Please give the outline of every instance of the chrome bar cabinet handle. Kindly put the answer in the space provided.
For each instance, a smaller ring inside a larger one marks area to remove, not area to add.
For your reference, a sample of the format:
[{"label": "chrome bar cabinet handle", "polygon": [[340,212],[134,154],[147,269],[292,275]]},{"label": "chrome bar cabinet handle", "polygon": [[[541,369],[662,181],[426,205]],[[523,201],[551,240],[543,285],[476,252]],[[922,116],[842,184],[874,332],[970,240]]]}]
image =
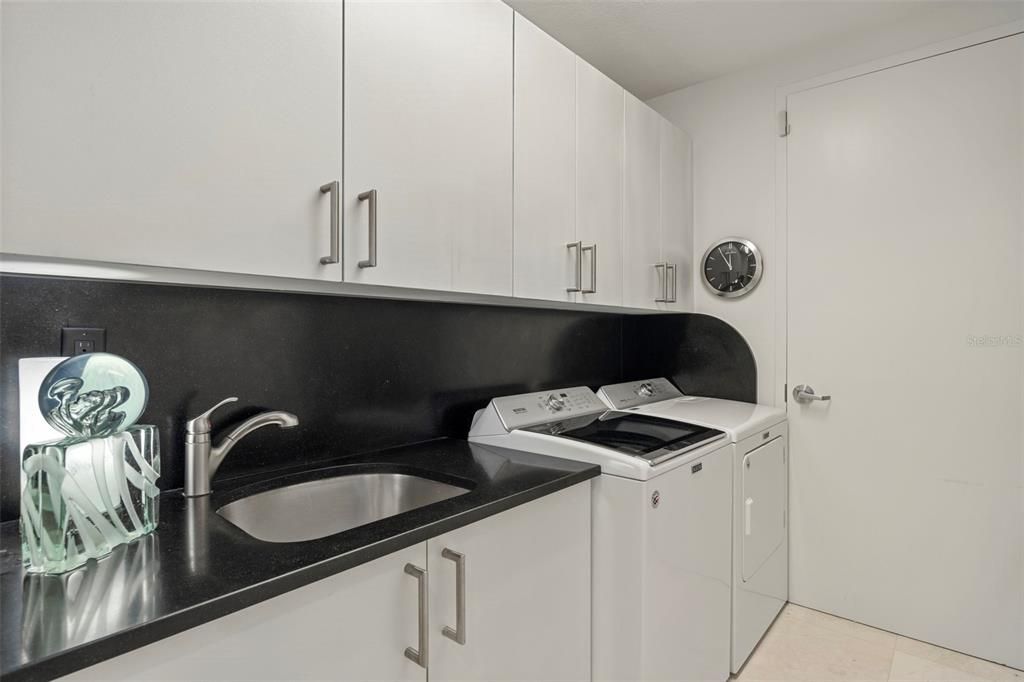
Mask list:
[{"label": "chrome bar cabinet handle", "polygon": [[[666,296],[666,302],[671,303],[677,302],[677,264],[667,264],[666,273],[666,279],[671,275],[671,285],[666,281],[666,287],[667,291]],[[671,296],[670,298],[668,292],[670,292]]]},{"label": "chrome bar cabinet handle", "polygon": [[405,566],[405,573],[416,578],[418,583],[418,649],[411,647],[405,649],[404,655],[424,669],[428,668],[429,627],[428,584],[426,570],[418,567],[408,562]]},{"label": "chrome bar cabinet handle", "polygon": [[581,241],[566,243],[566,247],[569,251],[575,249],[575,266],[574,287],[570,287],[565,290],[570,293],[582,292],[582,251],[583,249]]},{"label": "chrome bar cabinet handle", "polygon": [[339,181],[332,181],[320,187],[320,194],[330,194],[330,223],[331,237],[330,256],[325,256],[320,258],[320,263],[324,265],[339,263],[340,257],[340,185]]},{"label": "chrome bar cabinet handle", "polygon": [[581,293],[586,294],[592,294],[597,292],[597,263],[598,255],[596,242],[594,244],[582,247],[580,250],[581,254],[588,251],[591,252],[591,262],[590,285],[588,289],[581,289]]},{"label": "chrome bar cabinet handle", "polygon": [[466,596],[465,555],[444,547],[442,557],[455,562],[456,572],[456,627],[453,629],[447,626],[443,627],[442,634],[460,645],[466,645]]},{"label": "chrome bar cabinet handle", "polygon": [[661,288],[661,295],[654,299],[655,302],[667,302],[668,264],[666,263],[655,263],[654,267],[656,271],[656,276],[660,271],[660,275],[658,278]]},{"label": "chrome bar cabinet handle", "polygon": [[377,267],[377,211],[378,201],[376,188],[360,193],[357,197],[360,202],[369,200],[368,215],[368,259],[359,261],[357,265],[361,268]]}]

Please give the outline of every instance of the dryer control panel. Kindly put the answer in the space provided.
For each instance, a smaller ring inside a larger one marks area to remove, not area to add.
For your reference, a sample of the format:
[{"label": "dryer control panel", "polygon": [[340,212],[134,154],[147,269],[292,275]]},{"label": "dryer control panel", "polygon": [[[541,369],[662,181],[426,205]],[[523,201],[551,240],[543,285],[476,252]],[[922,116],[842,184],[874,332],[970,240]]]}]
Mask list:
[{"label": "dryer control panel", "polygon": [[652,379],[602,386],[597,393],[603,401],[611,408],[619,410],[626,409],[683,396],[682,392],[677,389],[670,381],[664,378],[654,378]]},{"label": "dryer control panel", "polygon": [[563,419],[593,415],[605,412],[607,408],[592,390],[586,387],[575,387],[495,398],[491,403],[508,431]]}]

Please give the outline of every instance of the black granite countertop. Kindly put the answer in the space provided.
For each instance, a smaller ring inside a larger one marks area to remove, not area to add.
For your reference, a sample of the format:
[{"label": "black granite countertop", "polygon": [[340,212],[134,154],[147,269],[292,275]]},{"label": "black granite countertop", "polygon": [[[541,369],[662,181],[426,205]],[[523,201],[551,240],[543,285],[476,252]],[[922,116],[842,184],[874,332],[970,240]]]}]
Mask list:
[{"label": "black granite countertop", "polygon": [[[78,670],[342,571],[597,476],[601,472],[597,466],[450,439],[442,439],[320,464],[317,468],[223,481],[216,480],[212,496],[188,501],[176,490],[161,495],[159,528],[152,534],[115,550],[110,556],[61,576],[28,575],[22,570],[18,522],[0,524],[0,674],[6,682],[53,678]],[[253,538],[215,514],[215,510],[236,498],[288,483],[370,470],[410,473],[471,488],[471,492],[324,538],[300,543],[267,543]]]}]

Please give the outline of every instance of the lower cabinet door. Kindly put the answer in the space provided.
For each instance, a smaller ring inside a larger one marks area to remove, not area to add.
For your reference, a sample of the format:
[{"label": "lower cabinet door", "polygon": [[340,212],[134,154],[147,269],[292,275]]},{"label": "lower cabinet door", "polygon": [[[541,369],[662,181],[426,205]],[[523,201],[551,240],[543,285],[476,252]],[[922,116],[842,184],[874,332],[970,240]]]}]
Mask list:
[{"label": "lower cabinet door", "polygon": [[72,674],[66,679],[81,680],[392,680],[426,682],[426,670],[404,655],[407,647],[418,647],[418,579],[406,571],[407,564],[426,569],[426,543],[421,543],[287,593]]},{"label": "lower cabinet door", "polygon": [[580,484],[428,541],[428,561],[430,568],[430,677],[433,682],[452,680],[584,680],[590,677],[590,638],[591,483]]}]

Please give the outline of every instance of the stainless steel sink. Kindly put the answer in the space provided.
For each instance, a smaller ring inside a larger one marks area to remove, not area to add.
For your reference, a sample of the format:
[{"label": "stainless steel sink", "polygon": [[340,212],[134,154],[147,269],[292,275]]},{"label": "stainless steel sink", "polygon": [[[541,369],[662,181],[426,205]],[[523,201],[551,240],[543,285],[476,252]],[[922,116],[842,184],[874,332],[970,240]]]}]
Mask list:
[{"label": "stainless steel sink", "polygon": [[268,542],[296,542],[317,539],[467,493],[469,489],[412,475],[396,473],[367,473],[346,475],[285,486],[249,496],[230,503],[219,509],[217,513],[253,537]]}]

